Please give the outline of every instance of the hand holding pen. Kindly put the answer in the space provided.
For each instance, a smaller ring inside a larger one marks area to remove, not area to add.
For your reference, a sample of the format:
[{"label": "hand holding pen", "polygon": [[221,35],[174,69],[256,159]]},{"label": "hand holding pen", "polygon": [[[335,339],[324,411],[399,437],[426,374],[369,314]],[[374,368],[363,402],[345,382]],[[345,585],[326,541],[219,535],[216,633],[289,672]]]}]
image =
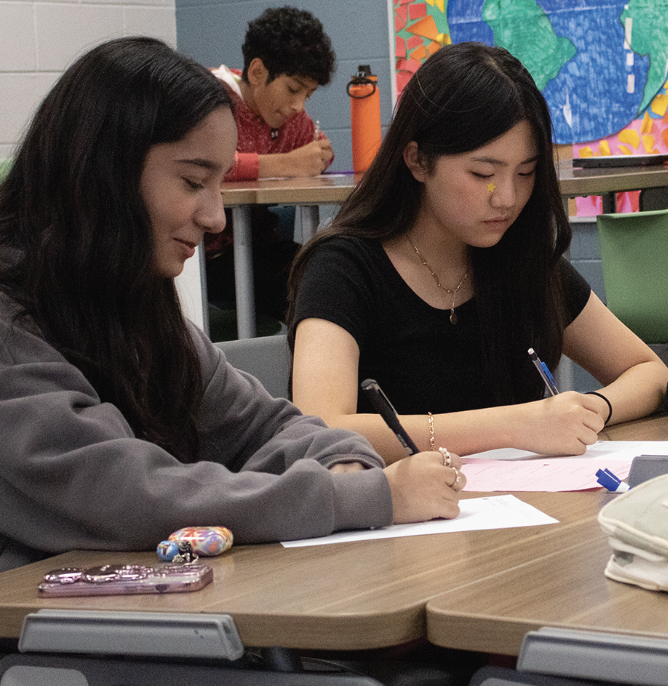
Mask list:
[{"label": "hand holding pen", "polygon": [[[408,456],[414,455],[421,452],[401,424],[395,409],[376,381],[372,379],[367,379],[361,383],[361,387],[374,407],[378,412],[406,450]],[[443,466],[453,469],[456,478],[453,483],[448,485],[456,491],[461,490],[465,483],[465,479],[458,469],[462,465],[459,457],[451,454],[446,448],[439,448],[438,451],[441,455]]]},{"label": "hand holding pen", "polygon": [[523,439],[519,447],[530,451],[548,454],[581,455],[587,446],[596,442],[598,433],[603,427],[602,419],[589,400],[584,399],[586,395],[573,392],[560,394],[553,376],[545,363],[538,357],[533,348],[528,348],[528,355],[542,379],[551,397],[559,396],[559,400],[555,400],[548,411],[541,399],[530,414],[525,411],[534,404],[529,403],[523,411],[525,418],[529,420],[522,431],[523,437],[531,437],[528,441]]},{"label": "hand holding pen", "polygon": [[[395,524],[422,521],[438,518],[453,518],[459,514],[458,502],[460,493],[466,482],[465,476],[460,473],[461,459],[443,448],[439,449],[441,460],[437,461],[433,452],[417,454],[419,450],[399,421],[396,411],[376,381],[372,379],[366,379],[361,385],[370,401],[397,437],[406,450],[408,457],[395,462],[384,469],[392,495],[393,507],[393,520]],[[447,480],[443,481],[444,468],[448,469]],[[454,481],[450,483],[449,471],[454,473]]]}]

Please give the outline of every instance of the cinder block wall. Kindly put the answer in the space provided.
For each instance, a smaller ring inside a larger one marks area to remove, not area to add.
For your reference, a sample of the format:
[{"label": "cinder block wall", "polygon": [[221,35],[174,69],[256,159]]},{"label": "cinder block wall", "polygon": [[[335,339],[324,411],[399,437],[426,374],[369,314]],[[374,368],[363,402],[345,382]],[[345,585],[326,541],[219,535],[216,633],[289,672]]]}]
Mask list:
[{"label": "cinder block wall", "polygon": [[154,36],[176,46],[175,0],[133,0],[51,1],[47,0],[29,1],[0,0],[0,160],[11,155],[35,109],[63,71],[75,58],[98,43],[110,38],[139,34]]}]

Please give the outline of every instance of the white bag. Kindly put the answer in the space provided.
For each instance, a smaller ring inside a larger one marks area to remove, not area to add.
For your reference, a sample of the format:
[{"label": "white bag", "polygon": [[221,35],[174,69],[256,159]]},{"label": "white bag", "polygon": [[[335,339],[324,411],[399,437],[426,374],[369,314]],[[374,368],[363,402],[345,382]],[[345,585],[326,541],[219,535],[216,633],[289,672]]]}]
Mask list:
[{"label": "white bag", "polygon": [[668,591],[668,475],[662,475],[638,485],[618,496],[600,511],[598,519],[603,531],[608,535],[613,552],[605,570],[606,577],[617,581],[637,585],[647,589]]}]

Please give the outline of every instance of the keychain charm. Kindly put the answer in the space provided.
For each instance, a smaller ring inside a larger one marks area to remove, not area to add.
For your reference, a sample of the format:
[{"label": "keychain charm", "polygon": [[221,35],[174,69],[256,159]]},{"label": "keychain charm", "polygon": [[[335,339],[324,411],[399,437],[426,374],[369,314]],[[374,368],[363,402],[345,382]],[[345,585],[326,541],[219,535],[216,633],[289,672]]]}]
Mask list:
[{"label": "keychain charm", "polygon": [[168,540],[162,542],[158,545],[157,552],[161,559],[168,561],[187,561],[177,559],[183,556],[180,549],[183,542],[190,544],[190,553],[195,555],[210,557],[219,555],[231,548],[233,541],[233,536],[230,530],[225,527],[212,526],[210,527],[186,527],[171,534]]},{"label": "keychain charm", "polygon": [[193,551],[191,544],[187,540],[183,540],[178,543],[178,554],[172,558],[172,563],[182,563],[189,564],[198,560],[198,556]]}]

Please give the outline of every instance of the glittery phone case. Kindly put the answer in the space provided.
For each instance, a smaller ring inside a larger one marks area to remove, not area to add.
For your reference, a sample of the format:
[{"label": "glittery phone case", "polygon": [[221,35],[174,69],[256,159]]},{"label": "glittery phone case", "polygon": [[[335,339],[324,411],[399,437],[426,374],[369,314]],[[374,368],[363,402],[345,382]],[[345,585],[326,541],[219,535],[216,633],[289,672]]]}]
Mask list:
[{"label": "glittery phone case", "polygon": [[186,564],[168,564],[151,567],[142,565],[106,565],[89,568],[63,568],[54,570],[46,574],[43,581],[38,587],[38,595],[47,597],[147,594],[155,594],[189,592],[199,590],[213,581],[213,569],[208,565],[194,562]]}]

